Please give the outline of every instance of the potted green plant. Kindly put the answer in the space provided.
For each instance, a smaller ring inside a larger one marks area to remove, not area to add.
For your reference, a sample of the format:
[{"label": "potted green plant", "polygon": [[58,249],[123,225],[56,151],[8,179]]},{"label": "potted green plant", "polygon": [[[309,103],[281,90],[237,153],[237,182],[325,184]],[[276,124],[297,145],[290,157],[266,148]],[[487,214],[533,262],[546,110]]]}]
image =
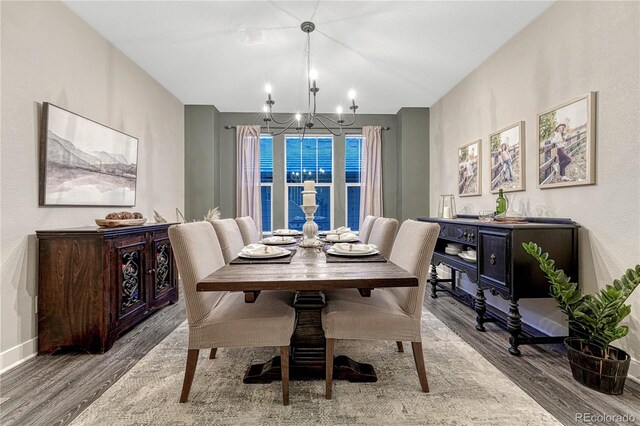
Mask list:
[{"label": "potted green plant", "polygon": [[565,339],[565,344],[574,379],[585,386],[604,393],[617,395],[622,394],[630,362],[630,356],[624,351],[609,345],[614,341],[626,336],[629,330],[627,326],[618,324],[631,312],[631,306],[625,304],[628,297],[640,283],[640,264],[633,269],[628,269],[622,277],[593,295],[582,295],[577,283],[571,282],[562,269],[557,269],[554,261],[536,244],[531,242],[522,244],[526,252],[532,256],[539,262],[541,270],[545,273],[551,286],[550,293],[557,303],[561,311],[567,315],[572,337]]}]

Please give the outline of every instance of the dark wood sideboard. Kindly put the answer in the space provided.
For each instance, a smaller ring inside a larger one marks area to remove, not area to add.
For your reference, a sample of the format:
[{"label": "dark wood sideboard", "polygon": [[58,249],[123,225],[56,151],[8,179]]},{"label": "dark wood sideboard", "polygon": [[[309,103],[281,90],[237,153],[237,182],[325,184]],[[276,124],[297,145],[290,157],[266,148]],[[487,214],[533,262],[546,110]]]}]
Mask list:
[{"label": "dark wood sideboard", "polygon": [[[429,282],[431,286],[431,297],[436,298],[439,291],[446,291],[476,309],[476,330],[485,331],[484,323],[495,322],[505,326],[511,335],[509,351],[512,355],[520,355],[519,344],[560,343],[565,336],[547,336],[529,327],[523,326],[519,309],[519,298],[549,298],[549,285],[536,260],[525,252],[521,244],[532,241],[541,246],[574,281],[578,283],[578,225],[569,219],[539,218],[527,218],[527,223],[513,224],[481,221],[475,216],[458,216],[458,219],[420,218],[416,220],[438,223],[441,229],[433,256]],[[477,263],[471,263],[459,257],[445,253],[445,248],[450,242],[461,243],[466,247],[477,249]],[[505,314],[487,305],[484,290],[509,301],[509,312]],[[456,271],[464,272],[477,289],[475,297],[459,289],[456,280]],[[436,267],[440,263],[450,268],[451,278],[439,278]]]},{"label": "dark wood sideboard", "polygon": [[73,347],[92,353],[105,353],[120,335],[164,305],[178,301],[178,287],[177,270],[167,231],[170,224],[149,224],[149,225],[114,228],[89,227],[36,231],[38,243],[38,354],[52,353],[62,348]]}]

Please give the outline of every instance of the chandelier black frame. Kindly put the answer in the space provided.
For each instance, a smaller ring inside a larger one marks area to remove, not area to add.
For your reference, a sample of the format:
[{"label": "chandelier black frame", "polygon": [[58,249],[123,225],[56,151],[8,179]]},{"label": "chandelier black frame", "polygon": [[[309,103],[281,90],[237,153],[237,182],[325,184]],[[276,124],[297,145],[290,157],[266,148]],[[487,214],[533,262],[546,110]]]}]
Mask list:
[{"label": "chandelier black frame", "polygon": [[[307,34],[306,50],[307,68],[308,104],[308,113],[297,113],[287,119],[279,120],[272,110],[275,103],[271,94],[271,86],[267,84],[266,89],[268,96],[263,109],[265,115],[263,119],[267,127],[267,132],[273,135],[279,135],[284,133],[290,129],[295,129],[302,140],[307,132],[317,126],[321,130],[325,130],[335,136],[340,136],[343,132],[343,128],[347,128],[355,124],[357,106],[355,100],[355,92],[352,90],[348,93],[352,103],[348,109],[352,111],[350,123],[345,123],[341,107],[338,107],[335,119],[323,114],[317,113],[316,108],[316,99],[319,88],[316,81],[317,78],[311,68],[311,48],[310,33],[315,30],[315,24],[309,21],[305,21],[300,25],[301,30]],[[271,133],[270,126],[271,122],[283,126],[279,132]],[[334,128],[330,127],[332,124],[338,126],[338,132],[334,132]]]}]

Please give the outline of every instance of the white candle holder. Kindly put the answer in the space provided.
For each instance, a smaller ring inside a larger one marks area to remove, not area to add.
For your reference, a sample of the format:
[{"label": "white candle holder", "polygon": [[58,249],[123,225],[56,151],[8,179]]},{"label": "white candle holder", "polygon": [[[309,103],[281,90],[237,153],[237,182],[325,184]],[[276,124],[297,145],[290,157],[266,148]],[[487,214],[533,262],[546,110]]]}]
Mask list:
[{"label": "white candle holder", "polygon": [[303,226],[303,238],[298,246],[310,248],[318,247],[322,247],[324,243],[318,239],[318,225],[315,223],[314,218],[315,213],[317,210],[318,206],[314,205],[308,206],[302,205],[301,208],[305,213],[306,222]]}]

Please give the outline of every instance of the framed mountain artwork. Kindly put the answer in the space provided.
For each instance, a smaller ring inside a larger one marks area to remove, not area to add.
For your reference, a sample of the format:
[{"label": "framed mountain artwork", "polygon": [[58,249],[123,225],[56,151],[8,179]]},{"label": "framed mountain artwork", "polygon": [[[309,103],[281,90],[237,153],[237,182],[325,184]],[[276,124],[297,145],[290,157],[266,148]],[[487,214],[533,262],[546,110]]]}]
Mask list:
[{"label": "framed mountain artwork", "polygon": [[134,206],[136,199],[137,165],[138,159],[138,139],[46,102],[43,105],[40,141],[40,154],[39,205],[44,206]]}]

